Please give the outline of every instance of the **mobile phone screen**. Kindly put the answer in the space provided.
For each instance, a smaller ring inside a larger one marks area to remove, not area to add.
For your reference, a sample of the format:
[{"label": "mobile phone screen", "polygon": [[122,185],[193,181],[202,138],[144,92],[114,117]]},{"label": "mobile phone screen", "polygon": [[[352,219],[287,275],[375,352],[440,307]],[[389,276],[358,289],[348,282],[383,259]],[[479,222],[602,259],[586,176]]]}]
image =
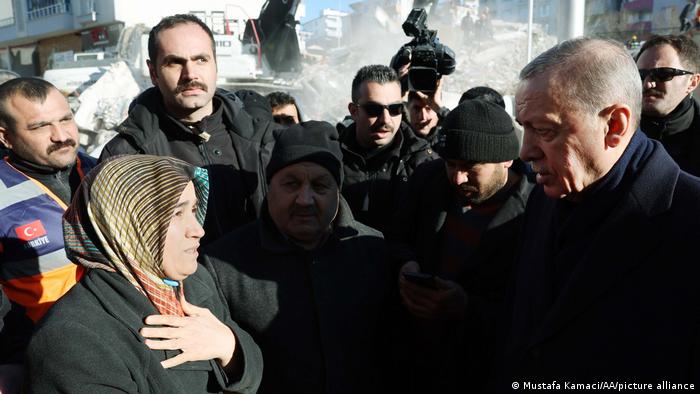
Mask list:
[{"label": "mobile phone screen", "polygon": [[428,274],[420,272],[403,272],[402,274],[404,278],[408,281],[422,286],[434,288],[435,284],[433,275]]}]

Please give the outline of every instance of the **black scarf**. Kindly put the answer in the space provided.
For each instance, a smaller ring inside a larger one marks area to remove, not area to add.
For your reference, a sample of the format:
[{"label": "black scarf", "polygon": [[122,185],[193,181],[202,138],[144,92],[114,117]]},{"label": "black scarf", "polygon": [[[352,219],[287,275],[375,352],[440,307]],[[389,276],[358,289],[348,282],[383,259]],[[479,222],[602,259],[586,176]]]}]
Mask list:
[{"label": "black scarf", "polygon": [[582,250],[585,250],[591,238],[596,232],[596,228],[615,208],[628,189],[640,167],[644,164],[654,151],[654,144],[638,130],[632,138],[624,153],[607,174],[584,192],[582,201],[577,203],[562,199],[557,201],[551,217],[552,254],[553,260],[552,272],[554,281],[554,293],[558,294],[575,268]]},{"label": "black scarf", "polygon": [[664,137],[687,130],[692,124],[694,116],[692,97],[688,94],[671,113],[663,117],[642,116],[640,127],[648,137],[661,141]]}]

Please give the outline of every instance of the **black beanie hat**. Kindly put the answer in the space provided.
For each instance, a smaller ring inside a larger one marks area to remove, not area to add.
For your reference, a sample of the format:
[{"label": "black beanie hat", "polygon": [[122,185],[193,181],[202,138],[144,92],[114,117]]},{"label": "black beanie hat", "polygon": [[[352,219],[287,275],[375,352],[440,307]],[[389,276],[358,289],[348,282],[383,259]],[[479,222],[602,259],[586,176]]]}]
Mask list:
[{"label": "black beanie hat", "polygon": [[276,142],[272,152],[270,161],[266,170],[268,184],[275,173],[289,165],[305,161],[316,163],[327,169],[337,182],[339,188],[342,184],[342,154],[339,143],[337,130],[329,123],[321,121],[309,121],[293,125],[287,128],[276,130],[274,134]]},{"label": "black beanie hat", "polygon": [[505,110],[496,104],[477,99],[465,101],[455,108],[447,115],[442,123],[439,139],[435,149],[443,158],[490,163],[498,163],[516,159],[519,154],[519,144],[511,118]]}]

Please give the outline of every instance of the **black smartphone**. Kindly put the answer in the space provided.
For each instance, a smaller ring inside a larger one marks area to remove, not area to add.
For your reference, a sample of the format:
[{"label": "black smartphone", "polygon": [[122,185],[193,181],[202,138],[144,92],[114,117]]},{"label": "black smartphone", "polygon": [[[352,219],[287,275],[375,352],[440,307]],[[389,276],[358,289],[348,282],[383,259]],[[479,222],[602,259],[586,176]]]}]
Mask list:
[{"label": "black smartphone", "polygon": [[431,288],[435,288],[436,286],[433,275],[425,273],[419,272],[402,272],[403,277],[408,281],[415,284],[422,286]]}]

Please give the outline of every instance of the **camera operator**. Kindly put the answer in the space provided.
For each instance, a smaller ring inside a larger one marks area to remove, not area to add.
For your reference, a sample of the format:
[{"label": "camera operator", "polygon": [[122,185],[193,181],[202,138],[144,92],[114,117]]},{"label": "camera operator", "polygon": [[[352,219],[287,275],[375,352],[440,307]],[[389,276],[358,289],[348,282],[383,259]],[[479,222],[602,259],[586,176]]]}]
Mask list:
[{"label": "camera operator", "polygon": [[406,98],[406,92],[408,92],[408,120],[416,136],[426,140],[431,146],[435,144],[438,123],[450,110],[441,106],[441,98],[442,76],[451,74],[455,69],[456,61],[454,52],[448,47],[442,44],[437,36],[437,31],[428,29],[426,24],[427,14],[424,9],[414,8],[401,27],[407,36],[413,37],[412,41],[402,46],[391,61],[391,67],[397,72],[401,81],[402,97]]},{"label": "camera operator", "polygon": [[407,99],[407,104],[408,122],[411,126],[415,135],[420,138],[425,139],[431,146],[435,146],[437,140],[438,130],[444,118],[450,110],[446,107],[442,106],[441,94],[442,78],[438,82],[435,92],[429,95],[419,91],[412,90],[408,92]]}]

